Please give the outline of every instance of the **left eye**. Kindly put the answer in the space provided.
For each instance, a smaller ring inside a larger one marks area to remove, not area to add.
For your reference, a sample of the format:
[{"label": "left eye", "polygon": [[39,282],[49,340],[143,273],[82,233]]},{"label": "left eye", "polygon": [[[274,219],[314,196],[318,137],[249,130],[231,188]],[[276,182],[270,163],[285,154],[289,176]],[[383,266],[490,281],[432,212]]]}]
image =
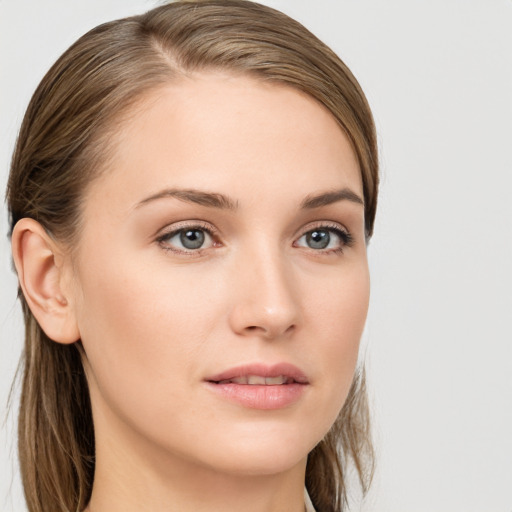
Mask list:
[{"label": "left eye", "polygon": [[328,228],[317,228],[307,232],[298,239],[296,243],[298,246],[305,247],[316,250],[341,249],[344,245],[348,245],[350,242],[350,236],[349,234],[338,229]]},{"label": "left eye", "polygon": [[172,246],[178,250],[183,250],[192,251],[207,248],[213,245],[213,240],[210,234],[204,229],[193,227],[180,229],[178,230],[160,237],[159,241],[166,244],[164,245]]}]

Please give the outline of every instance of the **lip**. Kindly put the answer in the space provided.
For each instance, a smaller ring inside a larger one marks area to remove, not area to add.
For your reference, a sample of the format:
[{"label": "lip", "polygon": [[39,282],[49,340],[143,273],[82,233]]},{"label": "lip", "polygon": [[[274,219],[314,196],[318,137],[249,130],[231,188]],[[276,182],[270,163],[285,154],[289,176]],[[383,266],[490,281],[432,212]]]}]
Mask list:
[{"label": "lip", "polygon": [[[297,367],[288,363],[281,363],[270,365],[257,363],[237,366],[206,378],[205,383],[209,389],[222,398],[247,408],[265,410],[273,410],[288,407],[295,403],[301,398],[308,387],[309,381],[305,373]],[[243,384],[225,381],[248,376],[257,376],[271,378],[282,376],[286,378],[289,382],[282,384],[269,384],[265,385],[253,384]]]}]

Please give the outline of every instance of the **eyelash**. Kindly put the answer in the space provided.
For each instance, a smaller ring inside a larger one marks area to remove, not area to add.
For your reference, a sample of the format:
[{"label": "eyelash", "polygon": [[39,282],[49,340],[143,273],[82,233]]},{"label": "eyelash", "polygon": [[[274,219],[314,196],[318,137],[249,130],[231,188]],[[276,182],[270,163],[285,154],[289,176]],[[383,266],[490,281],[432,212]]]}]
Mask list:
[{"label": "eyelash", "polygon": [[[213,241],[213,247],[221,245],[218,241],[218,233],[210,224],[198,222],[200,223],[178,225],[178,226],[173,225],[172,228],[166,231],[157,237],[156,242],[166,251],[189,256],[200,256],[205,251],[212,247],[193,249],[180,249],[171,246],[168,242],[170,239],[184,231],[201,231],[206,233]],[[305,231],[295,240],[294,245],[305,236],[315,231],[326,231],[334,234],[340,239],[341,243],[339,247],[328,249],[316,249],[304,247],[317,254],[338,254],[343,252],[344,248],[353,246],[355,240],[348,230],[342,228],[337,224],[322,223],[315,225],[309,225]]]},{"label": "eyelash", "polygon": [[198,222],[193,224],[173,225],[171,229],[161,234],[156,240],[162,248],[166,251],[184,255],[199,256],[207,249],[200,248],[196,249],[179,249],[171,246],[168,242],[168,240],[185,231],[201,231],[207,233],[209,237],[213,240],[213,246],[220,244],[215,240],[219,238],[217,232],[210,224]]},{"label": "eyelash", "polygon": [[317,231],[326,231],[330,233],[334,233],[340,240],[340,246],[332,249],[317,249],[309,248],[309,250],[315,253],[326,254],[339,254],[344,252],[344,248],[351,248],[354,244],[354,239],[350,232],[346,229],[339,226],[339,224],[327,223],[318,223],[320,224],[306,226],[306,229],[297,240],[299,240],[308,234]]}]

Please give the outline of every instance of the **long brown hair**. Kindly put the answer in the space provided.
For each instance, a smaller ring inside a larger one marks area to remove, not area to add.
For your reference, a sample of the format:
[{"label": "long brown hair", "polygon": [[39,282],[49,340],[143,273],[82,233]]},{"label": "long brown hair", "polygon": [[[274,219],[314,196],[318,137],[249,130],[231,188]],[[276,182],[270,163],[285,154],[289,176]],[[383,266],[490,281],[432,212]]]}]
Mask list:
[{"label": "long brown hair", "polygon": [[[35,219],[56,239],[71,246],[80,232],[80,201],[88,184],[105,166],[109,153],[109,136],[128,110],[143,94],[187,72],[211,68],[247,74],[261,80],[286,84],[313,97],[330,111],[349,138],[359,161],[364,192],[366,236],[372,235],[377,200],[378,170],[375,128],[370,110],[361,88],[347,67],[333,52],[300,24],[276,10],[244,0],[200,0],[177,2],[158,7],[145,14],[103,24],[84,35],[60,57],[40,83],[27,109],[13,156],[7,192],[12,228],[23,216]],[[84,509],[90,497],[95,465],[94,432],[88,388],[82,365],[80,344],[62,345],[51,341],[36,322],[23,296],[19,291],[25,319],[25,341],[19,427],[19,456],[26,499],[30,512],[77,512]],[[309,455],[306,473],[306,486],[318,512],[342,511],[347,501],[347,467],[353,463],[364,492],[370,483],[374,461],[363,367],[357,372],[344,407],[331,430]]]}]

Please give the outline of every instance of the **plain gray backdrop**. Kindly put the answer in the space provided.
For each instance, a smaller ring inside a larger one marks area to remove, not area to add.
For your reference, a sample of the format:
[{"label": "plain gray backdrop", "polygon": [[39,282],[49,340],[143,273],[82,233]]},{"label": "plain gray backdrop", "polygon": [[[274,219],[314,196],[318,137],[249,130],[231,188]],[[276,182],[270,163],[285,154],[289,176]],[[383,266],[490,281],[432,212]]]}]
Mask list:
[{"label": "plain gray backdrop", "polygon": [[[365,502],[353,510],[384,512],[512,512],[512,0],[272,0],[264,1],[298,19],[333,48],[356,74],[373,108],[378,129],[382,171],[382,189],[376,231],[369,248],[372,279],[372,300],[364,340],[374,414],[379,465],[372,490]],[[157,4],[148,0],[0,0],[0,185],[5,190],[10,156],[23,113],[35,86],[56,58],[79,36],[100,22],[144,11]],[[25,511],[17,470],[15,438],[16,391],[10,416],[5,406],[22,345],[22,321],[16,297],[16,279],[11,269],[5,204],[0,211],[0,383],[0,511]]]}]

